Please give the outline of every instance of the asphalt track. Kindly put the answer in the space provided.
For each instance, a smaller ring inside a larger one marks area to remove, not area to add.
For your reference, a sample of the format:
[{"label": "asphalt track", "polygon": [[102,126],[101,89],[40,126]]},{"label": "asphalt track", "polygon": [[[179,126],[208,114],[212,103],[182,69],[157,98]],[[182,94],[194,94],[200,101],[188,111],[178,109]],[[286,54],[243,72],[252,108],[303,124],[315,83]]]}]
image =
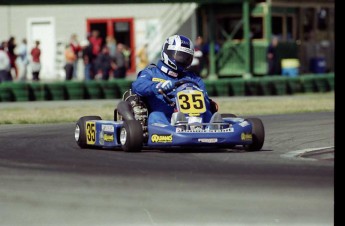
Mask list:
[{"label": "asphalt track", "polygon": [[216,151],[212,149],[175,151],[146,150],[141,153],[125,153],[121,151],[99,150],[81,150],[74,141],[74,124],[22,125],[0,125],[0,225],[60,225],[186,225],[304,225],[323,226],[334,225],[334,153],[331,148],[325,150],[326,155],[322,155],[324,149],[302,154],[315,148],[334,147],[334,112],[261,116],[266,130],[266,139],[262,152],[246,152],[240,149],[220,150]]}]

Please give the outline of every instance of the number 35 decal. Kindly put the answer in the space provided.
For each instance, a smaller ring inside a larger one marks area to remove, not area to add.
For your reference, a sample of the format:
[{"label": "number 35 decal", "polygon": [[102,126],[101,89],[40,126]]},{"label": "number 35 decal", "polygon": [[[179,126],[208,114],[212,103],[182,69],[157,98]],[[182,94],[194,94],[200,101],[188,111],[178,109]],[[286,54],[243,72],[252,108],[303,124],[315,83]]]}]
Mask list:
[{"label": "number 35 decal", "polygon": [[202,92],[195,90],[191,91],[193,92],[181,92],[177,93],[179,110],[183,113],[188,114],[200,114],[205,112],[206,110],[204,99],[204,96]]},{"label": "number 35 decal", "polygon": [[96,138],[96,133],[95,122],[87,122],[86,125],[86,136],[87,144],[95,144]]}]

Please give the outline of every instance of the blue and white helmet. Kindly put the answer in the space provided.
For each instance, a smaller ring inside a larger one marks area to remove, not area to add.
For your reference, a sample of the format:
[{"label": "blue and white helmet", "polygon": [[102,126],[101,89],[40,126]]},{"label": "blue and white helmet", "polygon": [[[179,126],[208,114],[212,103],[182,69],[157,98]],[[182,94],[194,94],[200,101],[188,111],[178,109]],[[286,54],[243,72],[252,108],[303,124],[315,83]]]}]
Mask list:
[{"label": "blue and white helmet", "polygon": [[178,72],[182,72],[183,71],[191,65],[193,59],[194,51],[194,46],[191,40],[188,38],[184,36],[180,35],[174,35],[168,38],[167,38],[162,47],[161,56],[161,60],[169,67],[174,70]]}]

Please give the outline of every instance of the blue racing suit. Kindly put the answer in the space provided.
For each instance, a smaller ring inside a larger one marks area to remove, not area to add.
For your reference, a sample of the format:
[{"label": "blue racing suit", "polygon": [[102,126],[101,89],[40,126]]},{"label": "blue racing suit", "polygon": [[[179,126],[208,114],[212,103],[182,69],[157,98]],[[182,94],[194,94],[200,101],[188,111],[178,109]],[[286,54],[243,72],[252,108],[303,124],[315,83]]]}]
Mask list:
[{"label": "blue racing suit", "polygon": [[162,61],[158,61],[157,66],[153,65],[150,65],[141,71],[139,73],[136,80],[132,84],[132,91],[143,99],[148,106],[147,106],[150,113],[148,121],[149,124],[156,123],[170,124],[170,120],[172,115],[174,111],[174,107],[170,106],[164,99],[162,95],[158,92],[157,85],[161,82],[168,80],[175,82],[182,80],[189,80],[197,83],[200,89],[204,90],[205,102],[207,111],[204,115],[204,122],[209,122],[212,115],[210,111],[210,101],[206,89],[205,84],[202,79],[193,72],[186,71],[178,74],[167,67]]}]

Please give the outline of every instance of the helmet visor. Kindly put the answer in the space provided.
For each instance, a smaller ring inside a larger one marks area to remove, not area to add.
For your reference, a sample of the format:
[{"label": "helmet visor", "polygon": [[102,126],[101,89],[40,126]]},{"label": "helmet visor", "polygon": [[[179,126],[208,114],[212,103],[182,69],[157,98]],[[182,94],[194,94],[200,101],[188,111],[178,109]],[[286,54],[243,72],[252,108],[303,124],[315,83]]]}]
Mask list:
[{"label": "helmet visor", "polygon": [[170,50],[168,55],[171,55],[168,57],[175,60],[177,65],[185,69],[186,68],[191,65],[193,59],[193,55],[190,54],[182,51],[174,50]]}]

